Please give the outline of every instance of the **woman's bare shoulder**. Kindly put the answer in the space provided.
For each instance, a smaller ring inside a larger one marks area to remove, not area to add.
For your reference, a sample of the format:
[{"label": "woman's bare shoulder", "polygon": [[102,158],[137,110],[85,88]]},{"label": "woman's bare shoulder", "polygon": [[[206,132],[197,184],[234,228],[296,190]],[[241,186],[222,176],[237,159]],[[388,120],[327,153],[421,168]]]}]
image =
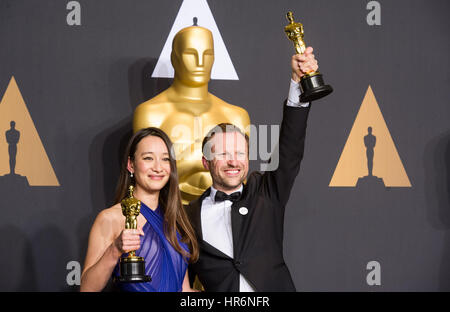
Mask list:
[{"label": "woman's bare shoulder", "polygon": [[120,203],[117,204],[112,206],[101,211],[97,216],[95,223],[96,224],[101,227],[110,227],[115,228],[119,226],[120,226],[120,224],[124,223],[124,216],[123,216],[121,207]]}]

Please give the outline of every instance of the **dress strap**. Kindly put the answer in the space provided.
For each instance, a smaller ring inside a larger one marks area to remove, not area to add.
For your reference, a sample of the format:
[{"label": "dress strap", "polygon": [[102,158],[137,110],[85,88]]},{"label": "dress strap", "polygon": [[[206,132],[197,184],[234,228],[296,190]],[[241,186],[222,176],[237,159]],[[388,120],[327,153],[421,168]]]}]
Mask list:
[{"label": "dress strap", "polygon": [[142,202],[141,203],[141,209],[140,211],[142,215],[146,218],[147,222],[151,222],[156,219],[162,221],[163,220],[162,215],[160,212],[160,205],[158,205],[158,206],[155,211],[154,211]]}]

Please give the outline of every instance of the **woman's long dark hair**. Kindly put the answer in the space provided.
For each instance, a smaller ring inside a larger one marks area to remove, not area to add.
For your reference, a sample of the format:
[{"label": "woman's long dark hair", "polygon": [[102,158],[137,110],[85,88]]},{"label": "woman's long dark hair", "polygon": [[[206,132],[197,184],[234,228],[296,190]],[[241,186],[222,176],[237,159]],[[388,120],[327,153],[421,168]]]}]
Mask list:
[{"label": "woman's long dark hair", "polygon": [[[165,132],[157,128],[151,127],[138,130],[131,138],[126,149],[122,165],[118,185],[116,190],[115,203],[119,203],[125,198],[128,188],[131,183],[135,183],[134,179],[130,177],[130,174],[127,168],[128,158],[134,161],[137,147],[140,141],[147,136],[153,136],[161,138],[164,142],[169,152],[170,166],[171,170],[168,182],[159,192],[159,204],[164,216],[164,230],[166,237],[170,243],[185,259],[189,257],[189,262],[193,262],[197,261],[199,254],[199,249],[194,230],[182,205],[178,182],[178,177],[175,156],[172,143],[170,139]],[[183,242],[187,244],[191,250],[188,254],[180,245],[176,236],[177,230],[180,234]]]}]

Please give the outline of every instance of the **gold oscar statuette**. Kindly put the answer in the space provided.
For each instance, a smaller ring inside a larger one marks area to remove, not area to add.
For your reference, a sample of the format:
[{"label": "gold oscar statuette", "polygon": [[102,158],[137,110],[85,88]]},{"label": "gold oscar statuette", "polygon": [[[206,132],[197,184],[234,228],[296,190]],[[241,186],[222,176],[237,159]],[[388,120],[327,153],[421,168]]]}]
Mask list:
[{"label": "gold oscar statuette", "polygon": [[[334,89],[329,85],[325,85],[322,75],[319,71],[315,71],[306,73],[300,80],[300,84],[302,91],[300,98],[300,102],[305,103],[320,99],[331,93]],[[289,40],[293,42],[295,50],[297,54],[303,54],[306,49],[306,45],[304,41],[304,29],[302,23],[294,22],[293,13],[289,12],[285,15],[290,23],[286,26],[285,26],[284,30]]]},{"label": "gold oscar statuette", "polygon": [[[147,282],[151,281],[151,277],[145,274],[145,262],[144,258],[135,255],[135,251],[130,251],[127,257],[121,257],[119,267],[120,271],[119,275],[115,279],[116,282],[126,282],[130,283],[143,282]],[[134,188],[131,184],[128,190],[128,196],[121,201],[122,212],[125,217],[125,229],[137,229],[137,217],[140,213],[141,202],[133,196]]]},{"label": "gold oscar statuette", "polygon": [[202,163],[202,142],[205,135],[215,126],[220,123],[232,123],[250,135],[250,120],[248,112],[241,107],[228,103],[208,91],[208,87],[214,62],[214,42],[212,32],[201,26],[202,20],[194,19],[194,25],[182,29],[175,35],[172,43],[171,62],[174,69],[174,78],[170,87],[148,100],[140,104],[136,109],[133,116],[133,131],[136,132],[142,128],[157,127],[163,130],[172,139],[176,159],[179,182],[179,187],[182,197],[182,202],[186,205],[200,196],[212,183],[211,175],[204,167]]}]

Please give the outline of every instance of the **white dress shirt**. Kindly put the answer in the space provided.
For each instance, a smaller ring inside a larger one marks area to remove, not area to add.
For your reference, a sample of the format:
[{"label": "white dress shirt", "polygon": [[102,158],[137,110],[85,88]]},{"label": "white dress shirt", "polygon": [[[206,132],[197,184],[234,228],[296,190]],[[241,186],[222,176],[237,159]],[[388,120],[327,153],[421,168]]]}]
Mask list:
[{"label": "white dress shirt", "polygon": [[[223,253],[232,258],[233,258],[233,241],[231,221],[231,211],[232,201],[228,200],[220,202],[215,202],[215,197],[217,190],[213,187],[211,187],[210,196],[204,198],[201,208],[201,224],[203,240]],[[300,103],[299,98],[301,92],[299,87],[299,83],[297,83],[291,79],[290,87],[287,102],[287,106],[300,107],[308,107],[310,103]],[[254,292],[255,288],[250,283],[242,274],[240,274],[239,289],[240,292]],[[242,184],[238,191],[242,192],[243,187]]]},{"label": "white dress shirt", "polygon": [[287,104],[288,106],[299,107],[308,107],[310,103],[300,103],[300,99],[299,98],[301,94],[299,83],[296,82],[291,78],[290,86],[288,95]]}]

